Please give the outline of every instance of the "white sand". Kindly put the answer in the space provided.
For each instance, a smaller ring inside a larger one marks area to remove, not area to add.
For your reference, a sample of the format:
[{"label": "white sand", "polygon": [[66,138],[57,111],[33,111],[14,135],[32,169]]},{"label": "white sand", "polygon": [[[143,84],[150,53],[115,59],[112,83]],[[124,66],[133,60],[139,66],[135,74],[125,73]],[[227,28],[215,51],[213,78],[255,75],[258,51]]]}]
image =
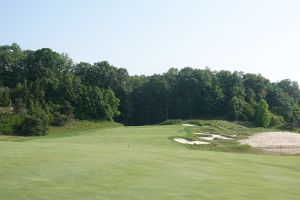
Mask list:
[{"label": "white sand", "polygon": [[209,141],[216,139],[228,140],[232,140],[234,138],[231,138],[223,136],[217,134],[201,133],[193,133],[200,136],[199,138],[202,139]]},{"label": "white sand", "polygon": [[184,144],[196,145],[205,144],[209,144],[209,142],[197,141],[192,141],[182,138],[175,138],[174,141]]},{"label": "white sand", "polygon": [[191,124],[181,124],[184,126],[193,127],[197,125]]},{"label": "white sand", "polygon": [[256,148],[260,148],[266,151],[281,153],[286,153],[291,154],[300,153],[300,134],[296,133],[286,132],[267,132],[263,133],[259,133],[249,137],[249,138],[240,141],[241,144],[247,144],[251,146]]},{"label": "white sand", "polygon": [[218,139],[229,140],[234,139],[232,138],[231,138],[220,135],[215,134],[211,134],[212,136],[213,137]]}]

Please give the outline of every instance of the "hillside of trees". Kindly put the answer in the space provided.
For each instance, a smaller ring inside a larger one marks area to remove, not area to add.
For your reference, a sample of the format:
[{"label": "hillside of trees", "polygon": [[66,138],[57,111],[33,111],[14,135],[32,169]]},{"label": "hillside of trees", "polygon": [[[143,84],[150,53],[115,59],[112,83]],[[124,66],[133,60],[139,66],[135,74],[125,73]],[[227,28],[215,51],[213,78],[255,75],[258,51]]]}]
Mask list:
[{"label": "hillside of trees", "polygon": [[260,75],[226,71],[213,71],[209,69],[195,69],[187,67],[180,70],[173,68],[169,69],[165,74],[148,76],[129,76],[127,69],[114,67],[105,61],[92,64],[83,62],[75,63],[65,54],[59,54],[47,48],[34,51],[30,50],[23,50],[16,44],[0,46],[0,133],[4,134],[25,135],[42,135],[47,133],[48,126],[63,126],[69,119],[110,120],[115,120],[126,125],[134,125],[155,124],[170,119],[213,118],[225,118],[233,120],[241,120],[250,121],[257,125],[266,127],[271,126],[295,128],[300,126],[300,92],[297,81],[283,80],[274,84]]}]

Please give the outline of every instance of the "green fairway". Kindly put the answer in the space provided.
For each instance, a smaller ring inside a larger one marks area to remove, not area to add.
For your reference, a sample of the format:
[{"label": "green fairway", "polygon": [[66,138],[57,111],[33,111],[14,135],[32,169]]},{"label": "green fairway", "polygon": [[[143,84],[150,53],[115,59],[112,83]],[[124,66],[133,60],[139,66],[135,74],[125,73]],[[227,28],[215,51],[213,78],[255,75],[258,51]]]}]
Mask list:
[{"label": "green fairway", "polygon": [[139,199],[173,199],[191,200],[208,199],[236,200],[247,199],[286,199],[300,199],[300,156],[284,156],[245,154],[195,150],[173,141],[169,138],[176,137],[183,137],[187,135],[186,128],[180,125],[171,126],[117,127],[88,129],[70,132],[60,135],[50,135],[45,137],[16,140],[0,141],[0,200],[32,200],[85,199],[115,200],[126,199],[130,200]]}]

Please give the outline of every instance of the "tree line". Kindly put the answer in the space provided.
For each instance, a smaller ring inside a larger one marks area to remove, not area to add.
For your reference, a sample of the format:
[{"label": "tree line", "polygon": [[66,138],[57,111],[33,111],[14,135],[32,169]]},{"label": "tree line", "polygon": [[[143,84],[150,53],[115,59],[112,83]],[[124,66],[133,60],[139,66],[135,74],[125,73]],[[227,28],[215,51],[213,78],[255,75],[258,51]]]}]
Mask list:
[{"label": "tree line", "polygon": [[279,82],[273,83],[260,75],[226,71],[213,71],[209,69],[198,69],[187,67],[180,70],[173,68],[169,69],[166,73],[149,76],[130,76],[126,69],[116,67],[105,61],[92,64],[83,62],[75,63],[65,54],[60,54],[48,48],[36,50],[23,50],[16,44],[0,46],[0,132],[4,134],[35,135],[41,135],[46,134],[49,125],[56,126],[62,126],[71,118],[95,120],[115,120],[127,125],[135,125],[156,124],[169,119],[214,118],[225,118],[233,120],[241,120],[250,121],[259,126],[283,126],[295,128],[300,126],[300,91],[297,83],[287,79]]}]

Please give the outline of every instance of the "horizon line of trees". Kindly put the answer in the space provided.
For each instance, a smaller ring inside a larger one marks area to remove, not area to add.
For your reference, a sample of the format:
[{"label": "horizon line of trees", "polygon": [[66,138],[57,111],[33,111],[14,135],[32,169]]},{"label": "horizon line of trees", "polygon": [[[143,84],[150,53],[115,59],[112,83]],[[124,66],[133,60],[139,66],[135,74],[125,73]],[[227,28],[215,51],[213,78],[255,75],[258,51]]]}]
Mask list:
[{"label": "horizon line of trees", "polygon": [[135,125],[156,124],[169,119],[214,118],[225,118],[233,120],[241,120],[250,121],[259,126],[284,126],[292,128],[300,127],[300,90],[297,82],[286,79],[279,82],[273,83],[260,75],[240,72],[220,71],[213,71],[208,68],[204,69],[196,69],[188,67],[181,69],[171,68],[166,73],[149,76],[130,76],[125,68],[116,68],[105,61],[92,64],[83,62],[76,64],[65,54],[59,54],[48,48],[39,49],[35,51],[29,50],[23,50],[16,44],[0,46],[0,133],[7,134],[32,135],[41,135],[46,134],[49,125],[62,126],[69,120],[73,118],[81,119],[106,120],[115,120],[126,125]]}]

